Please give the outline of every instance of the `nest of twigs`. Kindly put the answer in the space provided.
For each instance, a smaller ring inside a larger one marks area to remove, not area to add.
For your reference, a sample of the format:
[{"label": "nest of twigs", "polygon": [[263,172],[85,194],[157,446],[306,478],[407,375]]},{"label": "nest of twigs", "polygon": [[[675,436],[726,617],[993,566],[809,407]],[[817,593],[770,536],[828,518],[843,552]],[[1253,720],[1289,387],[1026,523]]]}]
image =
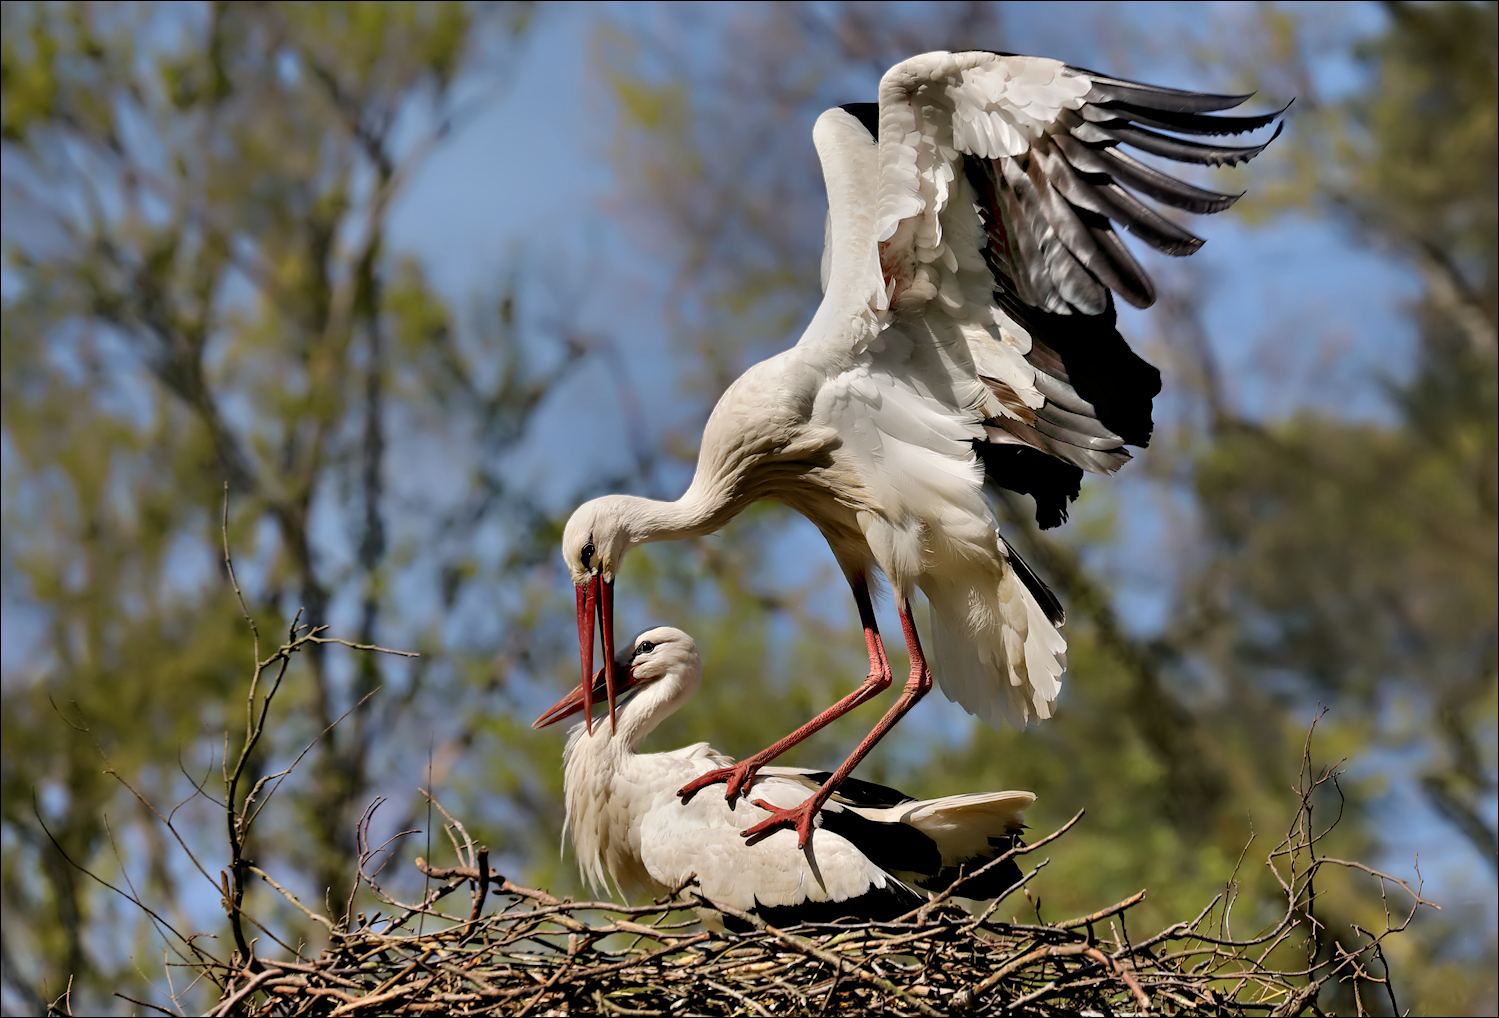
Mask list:
[{"label": "nest of twigs", "polygon": [[[945,904],[906,922],[809,925],[780,929],[759,923],[751,934],[714,934],[680,911],[696,903],[691,896],[635,909],[597,902],[568,902],[503,882],[498,913],[434,933],[397,935],[368,928],[340,938],[312,962],[264,961],[258,974],[242,971],[215,1014],[347,1015],[364,1008],[381,1014],[442,1013],[485,1015],[814,1015],[870,1011],[894,1014],[971,1014],[1023,1009],[1117,1013],[1223,1011],[1227,1013],[1302,1013],[1301,987],[1269,981],[1258,988],[1259,1007],[1242,1007],[1214,990],[1215,979],[1186,974],[1180,960],[1159,958],[1157,948],[1174,937],[1134,946],[1097,936],[1092,917],[1052,926],[983,921]],[[1138,895],[1099,915],[1121,915],[1144,895]]]},{"label": "nest of twigs", "polygon": [[[914,1015],[1013,1013],[1291,1015],[1326,1013],[1318,998],[1337,996],[1341,1010],[1364,1015],[1374,1008],[1399,1013],[1382,952],[1384,938],[1403,929],[1421,902],[1420,889],[1361,865],[1317,854],[1318,833],[1310,827],[1310,801],[1318,785],[1337,781],[1333,770],[1315,777],[1303,770],[1301,812],[1266,861],[1287,896],[1283,917],[1250,937],[1234,938],[1229,921],[1233,894],[1216,898],[1196,916],[1134,941],[1127,924],[1144,891],[1086,916],[1055,923],[1005,921],[994,917],[1002,902],[1031,897],[1025,886],[1046,863],[1043,859],[983,915],[971,915],[946,901],[969,876],[893,923],[849,922],[776,928],[732,908],[713,906],[753,926],[744,934],[708,932],[691,910],[705,904],[690,885],[655,903],[631,908],[607,902],[565,900],[513,883],[490,868],[487,849],[473,844],[462,824],[447,814],[446,828],[461,865],[443,868],[415,862],[434,884],[420,904],[402,904],[385,894],[368,874],[381,850],[368,848],[369,810],[360,826],[361,880],[395,911],[388,917],[358,915],[343,928],[307,911],[331,931],[330,945],[314,959],[236,961],[208,975],[223,988],[215,1014],[310,1015],[449,1013],[467,1015],[817,1015],[862,1012]],[[1384,929],[1334,937],[1315,919],[1313,884],[1319,869],[1352,868],[1410,895],[1410,910],[1385,915]],[[1077,817],[1052,835],[1010,851],[989,864],[1033,853],[1065,834]],[[468,889],[469,914],[452,913],[449,895]]]}]

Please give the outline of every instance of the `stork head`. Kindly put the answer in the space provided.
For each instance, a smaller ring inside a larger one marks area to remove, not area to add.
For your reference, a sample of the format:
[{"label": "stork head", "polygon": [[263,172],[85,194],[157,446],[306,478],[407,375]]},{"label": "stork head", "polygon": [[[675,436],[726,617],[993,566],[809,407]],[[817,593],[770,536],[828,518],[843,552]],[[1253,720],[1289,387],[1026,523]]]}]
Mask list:
[{"label": "stork head", "polygon": [[[674,710],[695,692],[700,682],[701,666],[695,643],[687,633],[671,627],[658,627],[638,635],[616,664],[621,675],[615,693],[621,694],[657,683],[669,677],[673,679],[672,688],[666,693],[665,712]],[[533,723],[533,728],[543,728],[580,712],[589,712],[595,699],[606,693],[603,668],[589,680],[579,685]]]},{"label": "stork head", "polygon": [[658,627],[645,631],[636,637],[626,655],[622,655],[622,664],[628,668],[628,683],[631,688],[660,680],[669,676],[676,676],[682,689],[689,694],[695,692],[700,681],[701,665],[695,642],[685,631],[671,627]]},{"label": "stork head", "polygon": [[615,672],[613,622],[614,580],[622,560],[632,543],[626,525],[627,500],[619,496],[606,496],[587,502],[573,513],[564,530],[562,546],[563,556],[576,588],[578,633],[585,722],[591,734],[593,682],[594,625],[597,618],[602,635],[604,658],[604,690],[609,704],[611,731],[614,726],[618,687]]}]

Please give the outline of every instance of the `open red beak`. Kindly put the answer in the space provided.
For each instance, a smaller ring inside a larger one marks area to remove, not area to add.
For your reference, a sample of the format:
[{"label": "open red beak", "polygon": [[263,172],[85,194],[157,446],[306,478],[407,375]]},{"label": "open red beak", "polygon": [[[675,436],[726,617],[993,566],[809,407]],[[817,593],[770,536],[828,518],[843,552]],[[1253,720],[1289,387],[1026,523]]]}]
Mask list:
[{"label": "open red beak", "polygon": [[588,581],[576,587],[578,632],[580,653],[581,683],[575,692],[581,697],[579,709],[584,710],[587,729],[591,735],[592,707],[596,693],[593,680],[594,627],[597,616],[603,642],[604,666],[601,671],[604,677],[603,692],[608,698],[611,733],[615,732],[617,695],[620,691],[616,682],[614,652],[613,615],[613,583],[604,581],[600,574],[594,574]]},{"label": "open red beak", "polygon": [[[598,699],[608,695],[606,669],[600,668],[590,681],[580,684],[533,722],[534,730],[546,727],[580,712],[591,712],[591,706]],[[637,684],[632,672],[627,668],[615,694],[627,692]]]}]

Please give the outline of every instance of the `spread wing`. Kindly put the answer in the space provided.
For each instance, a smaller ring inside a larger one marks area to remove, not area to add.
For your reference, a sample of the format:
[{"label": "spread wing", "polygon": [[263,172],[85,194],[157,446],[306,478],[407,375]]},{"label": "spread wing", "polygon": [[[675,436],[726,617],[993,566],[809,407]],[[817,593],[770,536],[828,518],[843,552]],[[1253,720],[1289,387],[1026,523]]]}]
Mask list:
[{"label": "spread wing", "polygon": [[1115,230],[1118,226],[1167,255],[1189,255],[1203,243],[1144,199],[1198,214],[1222,211],[1238,198],[1189,185],[1120,151],[1122,145],[1172,160],[1210,165],[1236,164],[1257,155],[1270,142],[1246,147],[1206,144],[1172,135],[1224,136],[1263,128],[1280,116],[1223,117],[1204,114],[1237,106],[1249,97],[1199,94],[1128,82],[1044,58],[973,51],[925,53],[894,66],[881,80],[878,103],[845,106],[878,140],[878,179],[874,228],[884,286],[875,306],[899,317],[943,316],[960,326],[983,386],[986,441],[977,444],[988,474],[997,484],[1035,496],[1041,526],[1060,524],[1086,470],[1111,474],[1130,458],[1125,445],[1145,446],[1152,430],[1151,403],[1160,388],[1160,372],[1134,354],[1116,329],[1113,294],[1140,308],[1155,301],[1153,284]]}]

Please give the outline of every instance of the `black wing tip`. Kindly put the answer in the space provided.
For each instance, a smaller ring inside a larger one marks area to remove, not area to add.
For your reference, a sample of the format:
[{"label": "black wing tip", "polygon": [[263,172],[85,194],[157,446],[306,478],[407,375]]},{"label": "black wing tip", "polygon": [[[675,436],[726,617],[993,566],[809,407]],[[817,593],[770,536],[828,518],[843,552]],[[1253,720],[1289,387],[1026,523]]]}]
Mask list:
[{"label": "black wing tip", "polygon": [[1094,103],[1126,105],[1161,114],[1181,114],[1214,113],[1237,108],[1252,98],[1255,93],[1237,95],[1206,93],[1161,88],[1149,89],[1139,86],[1119,86],[1109,82],[1101,82],[1095,78],[1093,90],[1088,93],[1089,101]]},{"label": "black wing tip", "polygon": [[1119,118],[1178,133],[1217,137],[1244,134],[1261,129],[1276,121],[1282,115],[1279,111],[1249,116],[1219,116],[1195,113],[1177,113],[1155,110],[1124,102],[1109,101],[1090,103],[1093,109],[1104,111]]},{"label": "black wing tip", "polygon": [[1173,88],[1121,78],[1069,64],[1069,69],[1088,76],[1093,84],[1087,99],[1091,102],[1128,102],[1161,112],[1192,113],[1214,112],[1236,108],[1255,96],[1256,92],[1241,94],[1220,94]]},{"label": "black wing tip", "polygon": [[[1246,146],[1205,145],[1153,131],[1127,122],[1117,121],[1110,125],[1089,124],[1099,129],[1103,137],[1098,140],[1110,140],[1165,158],[1180,162],[1207,165],[1237,165],[1253,159],[1278,138],[1284,127],[1285,121],[1281,120],[1270,138],[1258,145]],[[1074,130],[1072,134],[1085,142],[1089,140]]]},{"label": "black wing tip", "polygon": [[898,820],[890,821],[874,820],[851,809],[825,810],[819,816],[822,830],[843,837],[872,864],[889,873],[898,871],[928,873],[941,869],[941,853],[933,839],[918,828]]},{"label": "black wing tip", "polygon": [[[853,805],[875,808],[883,808],[916,801],[913,797],[897,789],[860,779],[848,777],[839,786],[835,793]],[[805,773],[805,778],[821,786],[830,780],[833,772],[828,771],[814,772]]]},{"label": "black wing tip", "polygon": [[838,107],[856,118],[865,128],[874,139],[878,141],[878,102],[852,102],[838,105]]}]

